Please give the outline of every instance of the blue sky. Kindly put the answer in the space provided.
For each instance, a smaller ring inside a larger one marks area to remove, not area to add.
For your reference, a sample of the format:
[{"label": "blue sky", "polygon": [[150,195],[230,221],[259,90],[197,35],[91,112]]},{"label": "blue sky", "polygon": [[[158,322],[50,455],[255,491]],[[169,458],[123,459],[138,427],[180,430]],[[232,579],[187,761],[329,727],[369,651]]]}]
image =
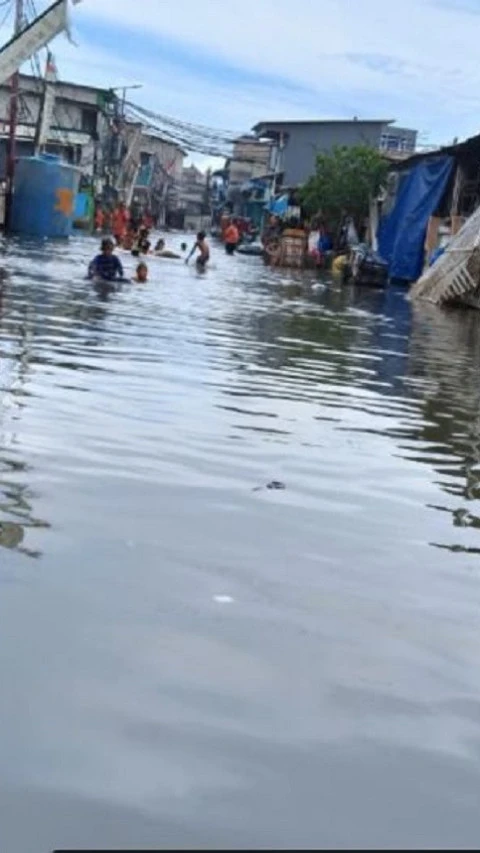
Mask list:
[{"label": "blue sky", "polygon": [[[143,88],[130,94],[133,100],[156,111],[188,121],[239,132],[247,130],[258,121],[273,118],[324,118],[329,117],[390,118],[420,131],[423,143],[445,143],[480,132],[478,38],[480,30],[480,0],[406,0],[394,5],[381,0],[304,0],[297,4],[290,0],[245,0],[232,6],[221,0],[173,0],[84,0],[71,11],[76,47],[60,36],[53,45],[61,78],[107,87],[141,82]],[[37,8],[44,9],[49,2],[37,0]]]}]

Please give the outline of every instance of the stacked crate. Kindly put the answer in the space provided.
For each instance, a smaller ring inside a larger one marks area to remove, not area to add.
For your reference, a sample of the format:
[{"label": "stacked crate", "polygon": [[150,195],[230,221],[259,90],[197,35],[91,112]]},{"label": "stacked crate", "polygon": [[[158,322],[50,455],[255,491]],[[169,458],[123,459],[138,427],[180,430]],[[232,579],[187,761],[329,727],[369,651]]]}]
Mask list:
[{"label": "stacked crate", "polygon": [[283,233],[281,239],[281,256],[280,265],[285,267],[296,268],[303,268],[305,262],[306,252],[306,237],[305,232],[301,229],[286,229]]}]

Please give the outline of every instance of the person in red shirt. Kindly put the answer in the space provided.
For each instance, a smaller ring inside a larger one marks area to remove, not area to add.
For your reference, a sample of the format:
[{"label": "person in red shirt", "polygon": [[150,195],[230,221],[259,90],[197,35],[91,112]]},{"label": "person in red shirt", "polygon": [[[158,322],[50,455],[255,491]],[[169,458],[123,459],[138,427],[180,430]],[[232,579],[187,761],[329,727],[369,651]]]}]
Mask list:
[{"label": "person in red shirt", "polygon": [[124,202],[120,202],[114,211],[112,219],[112,228],[114,237],[118,245],[121,243],[126,233],[129,219],[129,213]]}]

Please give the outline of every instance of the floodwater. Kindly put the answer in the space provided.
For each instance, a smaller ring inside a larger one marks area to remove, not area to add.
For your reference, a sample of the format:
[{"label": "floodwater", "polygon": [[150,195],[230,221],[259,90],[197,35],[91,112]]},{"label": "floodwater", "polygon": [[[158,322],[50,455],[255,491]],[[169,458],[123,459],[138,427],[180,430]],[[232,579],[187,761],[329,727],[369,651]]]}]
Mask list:
[{"label": "floodwater", "polygon": [[149,286],[128,286],[105,302],[92,293],[82,274],[97,244],[86,238],[61,247],[5,245],[3,262],[12,275],[1,300],[0,328],[0,848],[7,853],[46,853],[56,847],[396,847],[477,847],[480,831],[480,313],[446,312],[427,306],[411,309],[401,290],[355,292],[305,275],[266,270],[258,260],[213,253],[212,267],[203,277],[179,261],[152,261]]}]

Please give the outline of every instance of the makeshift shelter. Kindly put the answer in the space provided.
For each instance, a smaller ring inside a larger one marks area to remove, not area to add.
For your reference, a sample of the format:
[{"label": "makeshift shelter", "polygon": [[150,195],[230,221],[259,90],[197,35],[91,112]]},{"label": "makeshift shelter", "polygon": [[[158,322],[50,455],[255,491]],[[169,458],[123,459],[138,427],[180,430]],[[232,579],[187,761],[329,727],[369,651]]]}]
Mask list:
[{"label": "makeshift shelter", "polygon": [[469,218],[444,252],[411,288],[409,298],[413,300],[420,299],[428,300],[437,304],[444,304],[450,302],[462,302],[480,309],[480,206],[470,218]]},{"label": "makeshift shelter", "polygon": [[457,144],[429,152],[419,153],[396,165],[391,171],[387,199],[383,206],[378,232],[378,245],[380,253],[388,263],[390,278],[408,281],[416,281],[422,273],[425,263],[438,243],[438,235],[445,225],[453,237],[464,222],[480,204],[480,134]]}]

